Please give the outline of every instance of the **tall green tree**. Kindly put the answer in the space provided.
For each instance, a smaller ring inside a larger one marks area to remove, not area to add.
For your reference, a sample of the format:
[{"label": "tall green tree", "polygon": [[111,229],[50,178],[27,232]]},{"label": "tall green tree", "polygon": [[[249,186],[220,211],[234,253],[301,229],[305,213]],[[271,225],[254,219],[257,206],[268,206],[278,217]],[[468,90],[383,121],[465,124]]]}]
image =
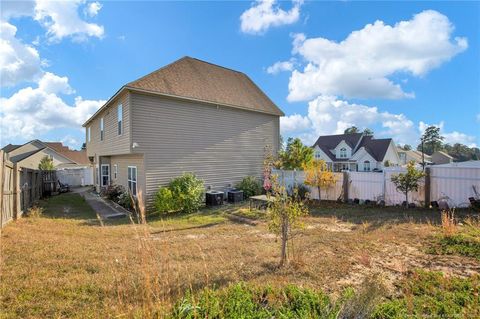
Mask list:
[{"label": "tall green tree", "polygon": [[41,160],[38,166],[39,169],[42,170],[53,170],[54,168],[53,159],[46,155]]},{"label": "tall green tree", "polygon": [[419,182],[421,178],[425,176],[425,173],[416,169],[415,167],[415,163],[412,161],[407,164],[407,171],[404,173],[400,173],[392,176],[391,180],[395,185],[397,190],[401,192],[405,195],[405,200],[407,208],[409,203],[408,198],[408,194],[413,191],[417,191],[419,186]]},{"label": "tall green tree", "polygon": [[442,144],[444,137],[440,133],[440,128],[435,126],[430,126],[426,128],[426,129],[421,138],[421,143],[418,145],[417,150],[421,151],[426,154],[430,155],[437,151],[442,149]]},{"label": "tall green tree", "polygon": [[365,128],[363,132],[365,135],[369,136],[373,136],[374,134],[373,130],[372,130],[369,128]]},{"label": "tall green tree", "polygon": [[355,126],[351,126],[353,127],[350,127],[344,130],[344,134],[348,134],[359,133],[359,129]]},{"label": "tall green tree", "polygon": [[280,151],[279,157],[282,163],[282,168],[290,170],[297,169],[301,169],[308,163],[313,160],[313,149],[303,144],[299,138],[289,138],[286,146],[285,150]]}]

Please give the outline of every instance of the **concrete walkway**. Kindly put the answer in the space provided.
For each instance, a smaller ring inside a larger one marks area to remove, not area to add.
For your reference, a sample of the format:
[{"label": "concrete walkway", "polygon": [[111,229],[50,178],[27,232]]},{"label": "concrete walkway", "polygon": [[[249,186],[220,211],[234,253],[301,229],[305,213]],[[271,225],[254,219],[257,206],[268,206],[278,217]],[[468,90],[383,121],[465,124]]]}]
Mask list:
[{"label": "concrete walkway", "polygon": [[79,194],[84,197],[86,201],[99,216],[103,219],[121,218],[127,216],[128,212],[123,207],[116,205],[117,207],[105,200],[98,195],[90,191],[86,191]]}]

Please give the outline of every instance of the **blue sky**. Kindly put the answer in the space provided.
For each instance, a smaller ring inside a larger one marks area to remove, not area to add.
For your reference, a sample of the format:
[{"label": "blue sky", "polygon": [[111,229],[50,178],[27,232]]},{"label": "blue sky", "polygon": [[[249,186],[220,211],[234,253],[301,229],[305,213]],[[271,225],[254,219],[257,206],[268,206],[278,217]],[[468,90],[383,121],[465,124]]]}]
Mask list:
[{"label": "blue sky", "polygon": [[1,145],[26,142],[31,139],[60,140],[73,147],[79,147],[85,138],[80,124],[123,85],[185,55],[191,56],[247,73],[288,116],[281,121],[283,137],[298,136],[310,144],[321,134],[334,134],[351,125],[372,128],[378,137],[392,137],[397,142],[415,145],[425,125],[439,125],[447,142],[480,145],[480,5],[476,2],[279,2],[96,2],[80,1],[53,3],[42,1],[2,2],[2,50],[0,57],[2,75],[1,100]]}]

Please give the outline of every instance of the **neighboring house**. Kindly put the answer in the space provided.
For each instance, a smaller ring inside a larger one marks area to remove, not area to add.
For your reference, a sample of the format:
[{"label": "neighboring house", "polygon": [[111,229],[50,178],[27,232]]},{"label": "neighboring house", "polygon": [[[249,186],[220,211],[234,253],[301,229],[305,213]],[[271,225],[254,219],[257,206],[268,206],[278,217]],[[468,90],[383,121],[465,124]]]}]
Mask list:
[{"label": "neighboring house", "polygon": [[[64,182],[74,186],[79,185],[85,185],[92,184],[93,180],[91,165],[86,155],[86,150],[78,151],[71,150],[59,142],[43,142],[39,140],[33,140],[22,145],[16,145],[8,144],[2,149],[8,156],[9,160],[21,167],[34,169],[38,169],[41,160],[46,156],[52,159],[53,165],[58,172],[59,179]],[[74,179],[67,177],[63,181],[61,177],[66,175],[71,176],[75,175],[79,178]]]},{"label": "neighboring house", "polygon": [[333,171],[341,171],[345,170],[354,171],[366,171],[381,170],[386,166],[392,166],[399,165],[400,160],[397,153],[396,147],[392,139],[376,139],[372,136],[361,133],[320,136],[313,146],[315,158],[324,160]]},{"label": "neighboring house", "polygon": [[[453,157],[442,151],[436,151],[432,155],[424,154],[424,160],[426,165],[432,165],[445,164],[453,162]],[[423,163],[422,155],[421,151],[414,150],[410,150],[406,151],[402,149],[398,149],[398,154],[401,161],[401,165],[404,165],[412,161],[419,165]]]},{"label": "neighboring house", "polygon": [[432,165],[432,160],[430,155],[424,154],[424,158],[423,160],[422,157],[422,152],[415,150],[408,150],[398,149],[398,154],[400,158],[400,163],[401,165],[405,165],[410,162],[412,161],[416,164],[422,164],[424,159],[427,166],[428,165]]},{"label": "neighboring house", "polygon": [[189,57],[185,57],[123,86],[83,125],[86,129],[87,156],[95,164],[96,186],[103,187],[112,184],[122,185],[138,195],[142,207],[151,207],[155,194],[159,187],[185,172],[193,172],[205,182],[206,188],[221,190],[233,186],[247,175],[262,176],[264,148],[270,145],[276,153],[279,146],[279,117],[285,115],[255,84],[248,76],[243,73]]},{"label": "neighboring house", "polygon": [[442,151],[436,151],[431,155],[431,159],[433,163],[433,164],[437,165],[441,164],[445,164],[452,163],[453,161],[453,157],[446,153]]}]

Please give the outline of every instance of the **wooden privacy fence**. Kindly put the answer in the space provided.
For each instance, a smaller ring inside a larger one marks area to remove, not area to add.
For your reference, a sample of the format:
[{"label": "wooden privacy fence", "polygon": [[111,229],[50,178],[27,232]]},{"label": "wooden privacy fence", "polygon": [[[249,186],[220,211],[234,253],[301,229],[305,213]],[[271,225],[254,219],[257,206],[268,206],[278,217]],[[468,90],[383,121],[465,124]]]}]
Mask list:
[{"label": "wooden privacy fence", "polygon": [[[469,207],[469,197],[479,197],[480,187],[480,168],[472,167],[440,167],[431,166],[426,169],[426,176],[420,181],[418,191],[409,193],[409,201],[421,205],[428,205],[433,201],[446,201],[450,207]],[[405,168],[387,168],[382,172],[350,172],[334,173],[337,182],[334,187],[321,191],[322,199],[347,201],[356,199],[373,201],[377,202],[383,200],[385,204],[391,206],[401,204],[405,201],[405,195],[398,191],[391,180],[392,176],[406,171]],[[295,184],[304,184],[304,171],[273,170],[273,173],[278,175],[280,182],[285,183],[286,187],[291,187]],[[311,198],[318,199],[318,193],[316,189],[311,188]]]},{"label": "wooden privacy fence", "polygon": [[0,150],[0,209],[0,228],[12,220],[20,217],[38,200],[45,194],[47,187],[50,193],[56,191],[56,186],[55,171],[43,171],[19,167],[19,166],[6,159],[4,152]]}]

